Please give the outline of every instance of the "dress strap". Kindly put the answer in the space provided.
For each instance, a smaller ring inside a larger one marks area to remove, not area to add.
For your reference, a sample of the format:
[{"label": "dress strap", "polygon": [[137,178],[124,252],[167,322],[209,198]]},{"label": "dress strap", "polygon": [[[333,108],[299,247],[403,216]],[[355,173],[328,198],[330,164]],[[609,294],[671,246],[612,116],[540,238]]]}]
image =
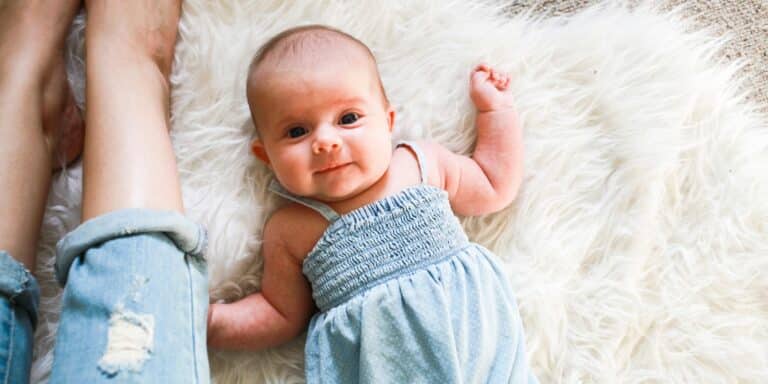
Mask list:
[{"label": "dress strap", "polygon": [[285,198],[310,208],[321,214],[324,218],[330,222],[333,222],[340,217],[330,206],[318,201],[304,197],[295,195],[288,191],[274,178],[270,182],[268,188],[271,191]]},{"label": "dress strap", "polygon": [[409,141],[399,141],[396,145],[396,147],[402,146],[406,146],[410,148],[414,153],[416,155],[416,159],[419,167],[420,177],[420,183],[425,184],[427,179],[427,175],[426,170],[424,163],[425,158],[419,146],[415,142]]}]

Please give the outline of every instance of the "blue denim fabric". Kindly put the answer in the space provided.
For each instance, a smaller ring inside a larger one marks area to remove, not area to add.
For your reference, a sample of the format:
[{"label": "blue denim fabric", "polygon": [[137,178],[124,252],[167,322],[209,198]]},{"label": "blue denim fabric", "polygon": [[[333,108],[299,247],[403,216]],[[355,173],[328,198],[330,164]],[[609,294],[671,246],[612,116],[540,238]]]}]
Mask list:
[{"label": "blue denim fabric", "polygon": [[178,213],[134,209],[113,212],[85,222],[58,243],[56,271],[58,280],[65,285],[62,311],[54,353],[54,362],[51,383],[206,383],[210,382],[206,343],[206,328],[208,301],[206,263],[203,258],[206,236],[202,228]]},{"label": "blue denim fabric", "polygon": [[6,384],[27,383],[29,379],[29,372],[32,359],[33,332],[36,325],[39,300],[39,288],[35,278],[19,263],[15,260],[5,251],[0,251],[0,382]]}]

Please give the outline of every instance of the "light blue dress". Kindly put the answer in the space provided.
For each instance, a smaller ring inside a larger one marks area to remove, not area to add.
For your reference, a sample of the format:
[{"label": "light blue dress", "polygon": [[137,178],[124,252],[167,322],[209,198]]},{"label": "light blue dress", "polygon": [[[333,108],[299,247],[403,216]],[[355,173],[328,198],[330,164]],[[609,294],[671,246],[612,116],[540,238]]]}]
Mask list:
[{"label": "light blue dress", "polygon": [[422,183],[339,216],[328,206],[317,201],[293,195],[273,180],[269,190],[320,212],[331,223],[303,263],[303,272],[311,283],[314,300],[320,311],[310,321],[305,350],[305,367],[307,383],[537,383],[526,361],[523,328],[511,287],[494,255],[480,245],[470,242],[452,211],[445,191],[425,183],[426,176],[420,149],[414,143],[402,142],[417,154]]}]

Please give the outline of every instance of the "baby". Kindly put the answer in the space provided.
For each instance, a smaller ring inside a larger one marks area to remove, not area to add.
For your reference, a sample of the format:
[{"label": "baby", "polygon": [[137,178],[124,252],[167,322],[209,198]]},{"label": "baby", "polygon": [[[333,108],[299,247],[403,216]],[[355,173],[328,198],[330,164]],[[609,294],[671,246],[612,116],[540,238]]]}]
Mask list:
[{"label": "baby", "polygon": [[507,76],[481,64],[470,75],[470,96],[477,109],[477,146],[471,158],[454,154],[435,142],[425,141],[391,143],[396,114],[386,97],[372,52],[354,37],[324,26],[306,26],[284,31],[267,42],[256,54],[249,69],[247,96],[258,138],[252,142],[252,152],[275,173],[269,189],[291,201],[268,218],[263,235],[264,274],[261,291],[233,303],[210,306],[207,343],[213,348],[260,349],[281,345],[308,329],[305,351],[306,382],[356,383],[361,382],[486,383],[537,382],[526,362],[523,328],[510,285],[493,254],[468,240],[455,214],[478,215],[498,211],[513,202],[521,182],[522,166],[521,135]]}]

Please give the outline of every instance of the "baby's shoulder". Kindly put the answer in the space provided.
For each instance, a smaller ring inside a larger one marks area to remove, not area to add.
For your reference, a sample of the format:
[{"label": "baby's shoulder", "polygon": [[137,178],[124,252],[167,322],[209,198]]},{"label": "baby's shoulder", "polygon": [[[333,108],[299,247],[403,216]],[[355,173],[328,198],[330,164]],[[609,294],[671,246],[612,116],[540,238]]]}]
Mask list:
[{"label": "baby's shoulder", "polygon": [[[425,174],[425,180],[427,184],[435,186],[444,190],[443,172],[440,166],[438,155],[442,147],[434,141],[426,140],[415,140],[415,141],[404,143],[397,148],[394,152],[391,167],[397,170],[397,174],[407,174],[406,178],[412,179],[416,181],[420,180],[420,171],[419,164],[421,164]],[[412,143],[417,148],[412,148]],[[419,154],[415,151],[418,150]]]},{"label": "baby's shoulder", "polygon": [[291,202],[279,208],[270,216],[265,225],[264,230],[263,241],[273,241],[278,242],[293,256],[302,261],[313,248],[328,226],[328,221],[317,212],[307,207],[297,203]]}]

